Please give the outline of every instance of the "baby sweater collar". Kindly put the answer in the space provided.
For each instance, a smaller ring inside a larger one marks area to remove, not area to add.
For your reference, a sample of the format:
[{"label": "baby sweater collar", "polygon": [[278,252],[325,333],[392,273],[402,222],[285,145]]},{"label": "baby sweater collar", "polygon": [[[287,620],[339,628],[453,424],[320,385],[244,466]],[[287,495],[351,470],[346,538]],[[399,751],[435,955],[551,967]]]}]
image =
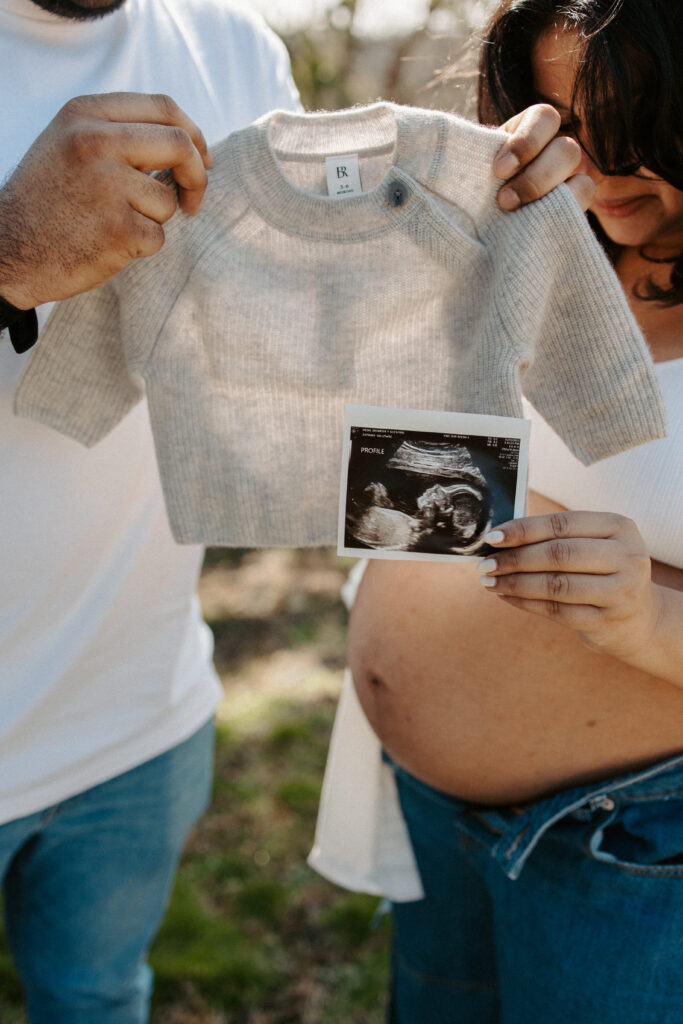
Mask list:
[{"label": "baby sweater collar", "polygon": [[[333,113],[297,114],[277,110],[229,138],[233,167],[252,205],[268,222],[291,234],[346,242],[393,230],[425,203],[421,186],[439,193],[445,180],[454,178],[454,168],[445,166],[445,155],[456,145],[469,154],[473,135],[482,144],[488,166],[499,143],[498,134],[441,112],[416,110],[388,103],[379,103]],[[300,189],[287,175],[287,165],[290,160],[324,162],[324,157],[353,153],[362,157],[387,155],[387,168],[379,184],[365,192],[340,199]],[[492,175],[473,185],[460,173],[460,181],[450,181],[446,189],[466,207],[487,200],[495,184]],[[394,199],[398,185],[401,201]]]}]

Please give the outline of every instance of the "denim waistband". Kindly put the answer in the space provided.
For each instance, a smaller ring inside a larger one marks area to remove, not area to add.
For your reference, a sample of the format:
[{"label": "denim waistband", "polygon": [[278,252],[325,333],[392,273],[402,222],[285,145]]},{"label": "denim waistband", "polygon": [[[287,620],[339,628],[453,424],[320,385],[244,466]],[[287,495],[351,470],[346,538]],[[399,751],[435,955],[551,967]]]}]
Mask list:
[{"label": "denim waistband", "polygon": [[683,795],[683,753],[641,769],[605,780],[561,791],[541,800],[518,807],[479,805],[453,797],[414,777],[384,753],[383,757],[400,777],[419,792],[457,814],[459,826],[488,848],[491,855],[510,879],[518,878],[530,854],[548,829],[567,816],[588,820],[597,812],[611,813],[621,801],[672,799]]}]

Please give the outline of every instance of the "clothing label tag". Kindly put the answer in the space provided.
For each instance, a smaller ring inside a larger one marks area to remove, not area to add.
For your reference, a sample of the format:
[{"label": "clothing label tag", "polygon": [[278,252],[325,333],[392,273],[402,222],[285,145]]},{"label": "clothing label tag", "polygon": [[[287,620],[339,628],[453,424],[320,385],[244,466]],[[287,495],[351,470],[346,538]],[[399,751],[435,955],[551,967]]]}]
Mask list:
[{"label": "clothing label tag", "polygon": [[346,154],[348,155],[326,157],[326,162],[329,196],[337,198],[341,198],[362,193],[359,164],[359,158],[357,154]]}]

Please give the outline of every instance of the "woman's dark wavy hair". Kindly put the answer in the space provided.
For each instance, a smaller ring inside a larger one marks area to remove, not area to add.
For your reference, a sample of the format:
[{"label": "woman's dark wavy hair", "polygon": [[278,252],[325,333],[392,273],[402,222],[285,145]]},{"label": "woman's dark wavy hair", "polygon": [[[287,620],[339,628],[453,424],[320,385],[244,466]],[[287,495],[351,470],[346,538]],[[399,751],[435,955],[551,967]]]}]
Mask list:
[{"label": "woman's dark wavy hair", "polygon": [[[572,120],[580,120],[574,112],[580,108],[583,138],[579,140],[602,173],[630,175],[645,167],[678,189],[683,191],[683,4],[678,0],[505,0],[497,8],[485,31],[479,65],[478,111],[481,122],[500,124],[539,99],[534,91],[531,54],[540,35],[555,25],[568,27],[580,36],[581,55],[572,98]],[[640,296],[670,306],[683,302],[683,252],[672,263],[671,286],[663,289],[648,281]],[[593,217],[591,222],[607,251],[614,256],[614,249]]]}]

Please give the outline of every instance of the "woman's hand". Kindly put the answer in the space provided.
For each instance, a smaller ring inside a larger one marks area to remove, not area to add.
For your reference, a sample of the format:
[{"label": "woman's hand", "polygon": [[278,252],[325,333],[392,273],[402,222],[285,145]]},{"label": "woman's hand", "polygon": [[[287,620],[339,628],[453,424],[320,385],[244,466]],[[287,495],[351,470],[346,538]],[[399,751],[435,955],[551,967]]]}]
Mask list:
[{"label": "woman's hand", "polygon": [[588,175],[576,172],[582,159],[582,151],[575,139],[559,134],[561,119],[556,109],[548,104],[536,104],[517,114],[501,126],[511,136],[501,147],[496,156],[493,166],[494,173],[506,182],[499,191],[498,200],[502,210],[510,211],[544,196],[559,184],[566,182],[584,212],[592,204],[595,194],[595,185]]},{"label": "woman's hand", "polygon": [[485,540],[497,549],[479,565],[482,585],[511,605],[554,620],[578,632],[583,642],[591,649],[632,662],[639,662],[657,632],[661,610],[662,589],[651,583],[651,563],[643,540],[635,524],[630,519],[611,513],[563,511],[509,521],[496,528]]}]

